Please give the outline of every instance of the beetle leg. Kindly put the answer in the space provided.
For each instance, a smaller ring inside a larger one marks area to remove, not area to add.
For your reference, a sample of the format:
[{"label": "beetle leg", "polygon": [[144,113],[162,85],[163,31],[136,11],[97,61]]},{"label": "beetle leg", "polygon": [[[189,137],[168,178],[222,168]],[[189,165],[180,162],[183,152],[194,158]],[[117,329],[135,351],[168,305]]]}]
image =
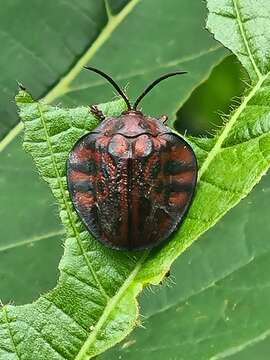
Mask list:
[{"label": "beetle leg", "polygon": [[26,91],[26,89],[22,84],[22,82],[21,84],[18,80],[17,83],[17,84],[20,90]]},{"label": "beetle leg", "polygon": [[160,285],[163,285],[166,279],[170,277],[171,273],[169,269],[164,276],[165,277],[161,280]]},{"label": "beetle leg", "polygon": [[159,117],[158,120],[162,122],[163,123],[164,123],[168,120],[168,116],[167,115],[163,115]]},{"label": "beetle leg", "polygon": [[99,109],[98,109],[97,105],[92,105],[88,108],[90,109],[90,113],[96,117],[99,121],[101,121],[105,120],[105,116],[101,110]]}]

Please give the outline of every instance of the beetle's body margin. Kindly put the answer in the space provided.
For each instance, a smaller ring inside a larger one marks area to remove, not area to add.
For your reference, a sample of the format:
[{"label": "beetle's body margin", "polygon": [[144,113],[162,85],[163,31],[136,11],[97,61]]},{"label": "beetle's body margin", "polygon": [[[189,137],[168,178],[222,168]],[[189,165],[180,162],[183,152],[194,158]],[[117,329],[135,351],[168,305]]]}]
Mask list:
[{"label": "beetle's body margin", "polygon": [[118,117],[106,119],[95,129],[77,141],[70,153],[67,162],[67,175],[68,187],[74,207],[89,231],[100,241],[111,248],[133,250],[150,248],[158,245],[167,239],[184,217],[191,203],[195,188],[197,177],[197,161],[192,149],[185,140],[173,132],[158,119],[144,116],[140,111],[131,110],[123,113]]}]

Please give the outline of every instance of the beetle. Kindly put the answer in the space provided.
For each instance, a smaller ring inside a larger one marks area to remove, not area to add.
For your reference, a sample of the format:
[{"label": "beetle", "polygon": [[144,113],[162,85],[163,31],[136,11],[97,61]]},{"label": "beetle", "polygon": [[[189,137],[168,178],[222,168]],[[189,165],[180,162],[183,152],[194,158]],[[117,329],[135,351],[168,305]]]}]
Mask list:
[{"label": "beetle", "polygon": [[155,247],[165,241],[177,227],[183,219],[192,201],[195,189],[197,177],[197,164],[196,157],[190,145],[181,137],[165,125],[167,115],[156,118],[145,115],[138,109],[138,105],[148,92],[161,81],[172,76],[186,73],[181,71],[165,74],[151,83],[136,100],[132,106],[124,92],[112,78],[102,71],[92,67],[85,68],[100,75],[110,82],[125,102],[127,109],[116,117],[105,118],[101,110],[95,105],[91,106],[90,111],[102,122],[99,126],[79,139],[75,144],[69,154],[67,161],[67,180],[68,188],[72,202],[76,211],[89,232],[102,243],[114,249],[127,250],[137,250]]}]

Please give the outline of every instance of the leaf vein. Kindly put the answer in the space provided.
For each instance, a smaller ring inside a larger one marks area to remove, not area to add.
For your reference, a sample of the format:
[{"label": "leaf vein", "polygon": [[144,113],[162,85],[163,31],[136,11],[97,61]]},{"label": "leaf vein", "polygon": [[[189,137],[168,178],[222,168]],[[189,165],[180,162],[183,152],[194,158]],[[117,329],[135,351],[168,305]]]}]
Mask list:
[{"label": "leaf vein", "polygon": [[17,358],[20,360],[20,358],[17,348],[16,343],[14,339],[14,337],[11,330],[10,321],[9,322],[7,307],[5,306],[4,305],[2,309],[4,314],[5,319],[8,329],[11,341]]},{"label": "leaf vein", "polygon": [[4,246],[0,247],[0,252],[1,252],[15,248],[30,244],[41,241],[41,240],[45,240],[52,237],[62,235],[65,233],[64,230],[59,230],[61,231],[50,232],[52,233],[45,234],[31,238],[27,239],[29,240],[22,241],[19,243],[14,243]]},{"label": "leaf vein", "polygon": [[66,210],[69,221],[80,250],[90,271],[98,286],[102,295],[108,300],[108,296],[101,284],[88,258],[80,238],[80,234],[77,228],[72,210],[71,209],[68,201],[66,198],[65,190],[63,186],[62,178],[59,171],[57,164],[48,132],[46,121],[43,114],[40,104],[38,102],[37,106],[40,114],[40,118],[43,125],[44,130],[47,144],[51,155],[52,164],[54,169],[58,184],[61,194],[64,205],[64,210]]},{"label": "leaf vein", "polygon": [[[76,280],[76,281],[88,286],[91,288],[92,288],[90,284],[86,282],[85,282],[81,279],[79,278],[74,274],[65,269],[61,269],[61,272],[65,273],[68,276]],[[104,303],[102,303],[102,304],[92,300],[93,299],[89,300],[94,304],[100,307],[104,307]]]},{"label": "leaf vein", "polygon": [[118,302],[119,302],[124,294],[131,285],[142,266],[151,251],[146,250],[143,254],[138,262],[129,276],[124,282],[115,295],[110,300],[107,304],[106,308],[105,308],[103,313],[96,325],[94,329],[90,334],[74,360],[86,360],[85,355],[88,355],[90,347],[96,339],[98,334],[101,330],[106,321]]},{"label": "leaf vein", "polygon": [[65,316],[69,319],[73,321],[84,333],[88,333],[88,329],[84,328],[80,323],[68,314],[65,312],[64,312],[62,308],[61,308],[54,302],[50,299],[50,300],[45,297],[43,297],[44,301],[48,302],[49,307],[53,306],[54,307]]},{"label": "leaf vein", "polygon": [[201,179],[201,183],[202,182],[211,186],[223,192],[227,192],[236,196],[237,196],[238,199],[239,195],[241,196],[244,194],[240,191],[239,191],[227,188],[213,182],[207,179],[208,180],[204,179]]},{"label": "leaf vein", "polygon": [[[15,44],[19,46],[21,48],[33,58],[41,64],[52,74],[55,75],[55,70],[51,67],[44,61],[42,57],[38,57],[36,53],[11,35],[12,34],[8,33],[2,29],[0,29],[0,33],[1,33],[8,38]],[[19,52],[18,49],[17,51]]]},{"label": "leaf vein", "polygon": [[209,167],[211,163],[215,157],[220,151],[223,144],[232,128],[242,113],[246,108],[248,103],[262,86],[264,81],[266,80],[269,74],[268,72],[266,75],[261,77],[258,81],[257,83],[252,89],[249,94],[245,97],[243,101],[236,111],[234,113],[231,118],[226,124],[219,136],[215,144],[209,152],[199,171],[198,178],[199,182],[202,176]]},{"label": "leaf vein", "polygon": [[[139,71],[118,76],[114,77],[115,81],[121,81],[130,79],[139,76],[145,76],[146,73],[149,73],[157,71],[161,69],[162,68],[168,68],[172,67],[177,66],[186,62],[199,59],[199,58],[209,54],[210,53],[218,50],[222,47],[219,45],[211,48],[205,51],[200,52],[196,54],[192,54],[181,59],[162,64],[157,65],[159,66],[148,68],[150,69],[143,69]],[[93,87],[99,86],[105,84],[106,82],[101,79],[96,81],[91,81],[91,83],[78,86],[71,87],[65,92],[65,96],[66,95],[71,92],[75,92],[77,91],[89,89]]]},{"label": "leaf vein", "polygon": [[240,32],[246,49],[251,62],[254,69],[256,73],[258,78],[260,79],[262,75],[257,65],[253,56],[251,50],[247,37],[246,31],[243,25],[243,21],[241,15],[241,13],[239,7],[238,0],[232,0],[233,6],[235,10],[236,14],[236,17]]},{"label": "leaf vein", "polygon": [[91,17],[90,17],[88,13],[82,10],[81,10],[79,6],[74,6],[73,2],[71,2],[64,0],[60,0],[61,2],[71,9],[72,9],[72,11],[76,12],[92,23],[95,27],[96,26],[98,25],[96,21]]},{"label": "leaf vein", "polygon": [[21,323],[25,324],[29,328],[33,330],[33,331],[37,333],[44,342],[44,343],[48,345],[48,347],[61,357],[62,359],[67,360],[69,360],[61,354],[59,350],[52,345],[48,340],[49,339],[45,338],[41,331],[42,330],[40,330],[36,328],[30,323],[25,320],[20,319],[18,320],[14,320],[14,322]]}]

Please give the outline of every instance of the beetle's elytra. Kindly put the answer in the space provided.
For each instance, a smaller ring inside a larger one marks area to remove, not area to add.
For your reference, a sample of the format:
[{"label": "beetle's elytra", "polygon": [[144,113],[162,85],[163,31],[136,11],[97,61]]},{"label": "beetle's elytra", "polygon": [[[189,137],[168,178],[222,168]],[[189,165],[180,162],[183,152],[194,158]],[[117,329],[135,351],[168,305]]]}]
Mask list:
[{"label": "beetle's elytra", "polygon": [[91,106],[91,111],[103,121],[98,127],[78,140],[70,152],[67,162],[67,178],[70,195],[75,208],[86,227],[98,240],[111,248],[133,250],[152,248],[167,239],[181,221],[191,203],[196,184],[197,174],[197,165],[196,158],[192,149],[184,139],[174,133],[164,124],[166,116],[157,119],[146,116],[137,109],[138,104],[145,95],[160,81],[169,77],[184,72],[168,73],[150,84],[132,106],[126,96],[116,83],[106,74],[101,71],[91,67],[89,69],[105,77],[117,90],[124,99],[127,105],[127,111],[123,112],[119,117],[106,119],[96,106]]}]

